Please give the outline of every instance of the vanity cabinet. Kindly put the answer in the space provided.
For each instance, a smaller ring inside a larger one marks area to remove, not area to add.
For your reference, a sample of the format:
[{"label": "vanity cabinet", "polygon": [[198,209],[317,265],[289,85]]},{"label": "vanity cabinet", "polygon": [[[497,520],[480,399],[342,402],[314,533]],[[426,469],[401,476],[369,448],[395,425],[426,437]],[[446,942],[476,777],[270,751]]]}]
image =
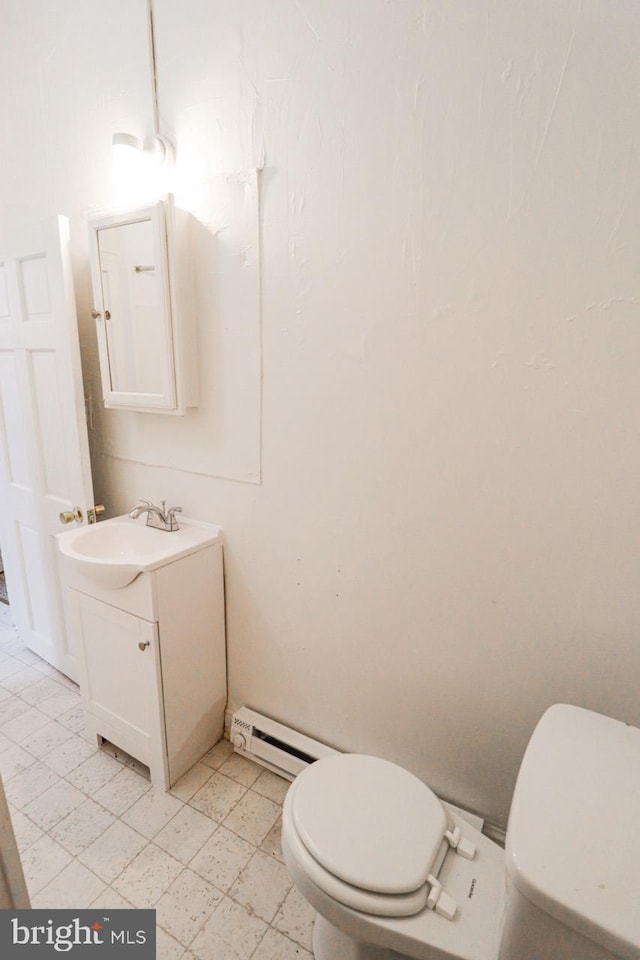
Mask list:
[{"label": "vanity cabinet", "polygon": [[110,589],[97,584],[72,567],[67,570],[68,604],[73,646],[77,660],[87,733],[114,744],[149,767],[153,784],[167,790],[222,737],[226,699],[226,677],[222,545],[218,542],[149,572],[142,572],[132,583],[120,589]]}]

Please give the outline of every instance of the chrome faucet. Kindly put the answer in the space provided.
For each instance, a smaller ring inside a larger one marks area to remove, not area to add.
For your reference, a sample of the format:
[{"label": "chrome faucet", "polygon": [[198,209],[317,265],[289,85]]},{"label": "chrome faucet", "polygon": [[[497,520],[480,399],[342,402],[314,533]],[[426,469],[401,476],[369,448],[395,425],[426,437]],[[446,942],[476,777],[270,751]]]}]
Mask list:
[{"label": "chrome faucet", "polygon": [[161,508],[155,505],[149,501],[141,498],[134,508],[130,511],[129,516],[132,519],[136,519],[146,512],[147,516],[146,525],[161,530],[172,532],[178,531],[179,527],[175,513],[182,512],[182,507],[172,507],[166,510],[166,501],[161,501]]}]

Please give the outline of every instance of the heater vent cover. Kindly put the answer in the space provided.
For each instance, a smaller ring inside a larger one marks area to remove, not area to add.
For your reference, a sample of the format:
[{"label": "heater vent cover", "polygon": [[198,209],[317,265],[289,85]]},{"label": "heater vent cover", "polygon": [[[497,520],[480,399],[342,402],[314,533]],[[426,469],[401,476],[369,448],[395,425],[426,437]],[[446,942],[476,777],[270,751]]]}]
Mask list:
[{"label": "heater vent cover", "polygon": [[235,751],[261,764],[279,775],[291,780],[311,763],[323,757],[336,754],[337,751],[296,731],[248,708],[242,707],[233,714],[230,735],[230,739]]}]

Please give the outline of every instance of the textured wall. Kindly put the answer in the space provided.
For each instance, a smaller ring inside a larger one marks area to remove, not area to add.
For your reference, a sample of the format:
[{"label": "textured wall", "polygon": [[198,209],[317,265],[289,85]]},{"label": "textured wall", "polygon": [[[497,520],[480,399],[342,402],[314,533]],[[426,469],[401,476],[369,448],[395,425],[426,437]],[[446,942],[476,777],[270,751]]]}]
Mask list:
[{"label": "textured wall", "polygon": [[[638,235],[640,226],[638,143],[640,8],[628,0],[509,2],[390,0],[155,0],[161,126],[179,148],[172,189],[200,223],[194,248],[203,402],[185,421],[118,413],[100,414],[92,437],[96,491],[118,513],[139,495],[181,502],[188,514],[221,523],[226,533],[231,705],[247,704],[342,748],[376,752],[407,765],[445,795],[504,823],[520,756],[536,718],[553,701],[571,701],[639,724],[640,438]],[[3,218],[18,222],[58,211],[70,215],[87,386],[98,396],[95,346],[90,325],[84,215],[124,200],[111,178],[109,144],[113,130],[150,133],[151,117],[144,1],[2,0],[1,82],[12,93],[0,107],[5,140],[0,157],[0,200]]]}]

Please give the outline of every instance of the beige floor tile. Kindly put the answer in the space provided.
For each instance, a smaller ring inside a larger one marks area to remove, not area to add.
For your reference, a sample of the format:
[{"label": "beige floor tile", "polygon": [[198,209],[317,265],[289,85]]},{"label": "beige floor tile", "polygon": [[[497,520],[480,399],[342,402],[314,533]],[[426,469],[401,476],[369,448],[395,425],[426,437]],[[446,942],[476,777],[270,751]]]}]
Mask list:
[{"label": "beige floor tile", "polygon": [[259,777],[253,785],[252,789],[263,796],[281,805],[283,804],[287,792],[291,784],[291,782],[267,769],[263,769]]},{"label": "beige floor tile", "polygon": [[134,858],[146,845],[148,841],[129,826],[117,820],[107,828],[107,830],[80,853],[78,858],[96,874],[107,883],[111,884]]},{"label": "beige floor tile", "polygon": [[66,817],[50,829],[50,835],[73,856],[77,856],[98,838],[113,824],[115,819],[113,815],[91,799],[87,797],[82,804]]},{"label": "beige floor tile", "polygon": [[[49,722],[49,718],[37,708],[24,705],[28,707],[24,712],[20,712],[7,722],[2,724],[0,731],[16,743],[20,743]],[[0,704],[0,709],[7,703],[10,701]],[[17,698],[21,704],[25,702]]]},{"label": "beige floor tile", "polygon": [[61,872],[72,860],[71,855],[45,833],[27,849],[22,856],[22,862],[24,874],[31,899],[37,894]]},{"label": "beige floor tile", "polygon": [[68,781],[88,795],[92,795],[114,776],[123,769],[121,763],[102,753],[98,752],[93,754],[73,769],[66,777]]},{"label": "beige floor tile", "polygon": [[34,662],[34,667],[40,671],[43,675],[52,676],[56,676],[58,672],[52,665],[47,662],[43,660],[39,660],[38,662]]},{"label": "beige floor tile", "polygon": [[37,663],[41,662],[41,659],[36,653],[26,648],[24,650],[16,655],[16,658],[25,664],[30,666]]},{"label": "beige floor tile", "polygon": [[284,862],[282,850],[281,837],[282,821],[280,816],[260,845],[260,849],[264,852],[282,862]]},{"label": "beige floor tile", "polygon": [[154,842],[177,859],[186,865],[192,859],[217,828],[216,822],[189,806],[184,806],[154,838]]},{"label": "beige floor tile", "polygon": [[157,913],[157,923],[185,946],[189,945],[211,915],[216,905],[222,900],[223,894],[207,881],[189,869],[184,869],[155,905]]},{"label": "beige floor tile", "polygon": [[57,823],[71,813],[84,802],[86,798],[84,794],[66,781],[62,780],[55,784],[39,796],[24,806],[23,811],[29,818],[44,830],[48,831]]},{"label": "beige floor tile", "polygon": [[264,768],[251,760],[233,752],[218,768],[218,772],[232,779],[246,787],[252,786],[257,779]]},{"label": "beige floor tile", "polygon": [[[12,694],[8,693],[0,702],[0,727],[8,723],[15,718],[28,712],[30,708],[28,704],[19,697]],[[5,735],[13,742],[15,742],[15,737],[11,736],[11,731],[7,731]]]},{"label": "beige floor tile", "polygon": [[61,685],[52,678],[44,677],[37,670],[31,669],[30,674],[35,677],[35,682],[33,681],[27,684],[20,694],[21,698],[31,705],[36,705],[52,696],[59,695],[62,689]]},{"label": "beige floor tile", "polygon": [[265,934],[256,951],[252,956],[252,960],[313,960],[313,954],[271,927]]},{"label": "beige floor tile", "polygon": [[260,845],[275,823],[280,815],[281,809],[278,804],[253,792],[244,795],[223,822],[225,826],[237,833],[243,838],[256,845]]},{"label": "beige floor tile", "polygon": [[220,823],[231,811],[246,792],[246,788],[234,781],[216,772],[192,798],[189,802],[191,806]]},{"label": "beige floor tile", "polygon": [[65,868],[32,899],[32,908],[63,909],[83,909],[90,906],[93,902],[106,888],[106,884],[75,859]]},{"label": "beige floor tile", "polygon": [[[0,685],[4,684],[5,680],[14,674],[24,670],[24,663],[13,656],[11,656],[0,664]],[[10,653],[15,649],[19,652],[25,648],[18,643],[14,649],[13,643],[4,646],[5,653]]]},{"label": "beige floor tile", "polygon": [[58,718],[78,705],[79,698],[79,694],[72,690],[64,688],[60,684],[60,693],[46,699],[39,703],[39,709],[48,716],[53,719]]},{"label": "beige floor tile", "polygon": [[5,783],[18,774],[25,770],[34,763],[35,758],[20,745],[11,743],[9,747],[0,754],[0,773]]},{"label": "beige floor tile", "polygon": [[249,960],[267,929],[267,925],[260,919],[251,915],[243,908],[226,897],[219,905],[191,945],[191,951],[201,960],[212,960],[212,958],[228,960]]},{"label": "beige floor tile", "polygon": [[236,835],[223,827],[218,827],[216,831],[195,856],[189,864],[190,868],[208,880],[221,890],[227,892],[230,888],[255,851],[251,844]]},{"label": "beige floor tile", "polygon": [[233,748],[229,740],[221,739],[206,755],[202,757],[201,762],[216,770],[233,752]]},{"label": "beige floor tile", "polygon": [[190,800],[195,793],[211,778],[213,772],[210,767],[202,763],[197,763],[171,788],[170,793],[174,796],[184,801]]},{"label": "beige floor tile", "polygon": [[84,712],[81,702],[76,704],[70,709],[56,718],[58,722],[79,735],[83,735],[85,731]]},{"label": "beige floor tile", "polygon": [[20,809],[58,782],[60,778],[39,760],[35,760],[31,765],[8,781],[4,786],[7,799],[16,807]]},{"label": "beige floor tile", "polygon": [[111,887],[107,886],[96,898],[90,905],[91,907],[103,910],[124,909],[132,909],[133,905],[131,904]]},{"label": "beige floor tile", "polygon": [[[2,688],[16,694],[21,694],[26,692],[29,687],[42,680],[42,675],[36,670],[22,662],[22,669],[13,673],[2,681]],[[28,697],[23,697],[26,702],[33,703]]]},{"label": "beige floor tile", "polygon": [[81,696],[79,684],[61,672],[57,671],[52,677],[57,682],[64,687],[73,691],[80,697]]},{"label": "beige floor tile", "polygon": [[151,842],[139,853],[112,883],[114,889],[138,908],[151,908],[183,870],[183,865]]},{"label": "beige floor tile", "polygon": [[275,917],[272,925],[282,933],[312,952],[312,933],[315,916],[315,911],[294,886],[292,887]]},{"label": "beige floor tile", "polygon": [[155,787],[152,787],[125,812],[121,819],[137,830],[150,840],[184,807],[182,801]]},{"label": "beige floor tile", "polygon": [[22,747],[38,759],[43,759],[54,751],[73,735],[72,732],[60,724],[56,721],[50,721],[33,734],[22,741]]},{"label": "beige floor tile", "polygon": [[230,898],[246,907],[249,911],[267,922],[271,922],[292,886],[291,881],[284,865],[258,850],[242,871],[229,891]]},{"label": "beige floor tile", "polygon": [[76,734],[71,734],[71,736],[43,758],[43,762],[61,776],[65,777],[82,763],[90,758],[97,752],[96,748],[91,746],[88,742]]},{"label": "beige floor tile", "polygon": [[43,835],[43,830],[35,824],[19,810],[14,810],[11,814],[11,820],[18,848],[21,854],[33,843]]},{"label": "beige floor tile", "polygon": [[[180,960],[184,957],[185,951],[184,946],[159,927],[156,929],[156,960]],[[208,960],[215,960],[211,956]]]},{"label": "beige floor tile", "polygon": [[115,815],[120,816],[145,794],[150,790],[151,786],[150,782],[128,767],[123,767],[119,772],[93,795],[95,800]]}]

